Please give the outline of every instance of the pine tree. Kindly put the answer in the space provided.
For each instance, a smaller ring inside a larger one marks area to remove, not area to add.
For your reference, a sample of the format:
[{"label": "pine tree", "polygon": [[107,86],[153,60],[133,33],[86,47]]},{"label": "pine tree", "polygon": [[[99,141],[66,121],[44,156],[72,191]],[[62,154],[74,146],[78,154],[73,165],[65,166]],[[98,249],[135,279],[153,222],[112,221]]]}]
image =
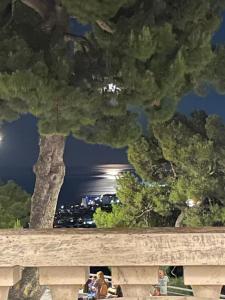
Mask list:
[{"label": "pine tree", "polygon": [[[23,114],[30,113],[38,118],[38,126],[40,134],[40,151],[38,161],[34,167],[34,171],[36,175],[36,182],[31,204],[30,228],[52,228],[54,217],[59,192],[64,179],[65,171],[63,156],[66,136],[71,133],[84,139],[88,139],[92,142],[107,143],[120,147],[125,145],[140,134],[140,129],[136,120],[137,116],[128,110],[125,102],[117,107],[117,94],[110,91],[102,92],[105,87],[104,76],[105,62],[99,49],[84,38],[76,37],[67,33],[61,23],[54,27],[46,29],[46,21],[36,13],[37,9],[33,11],[26,5],[28,1],[17,1],[12,8],[10,0],[0,13],[6,17],[1,19],[3,25],[0,32],[0,41],[1,45],[0,54],[0,88],[1,120],[14,120]],[[22,295],[26,288],[27,277],[37,280],[37,272],[33,269],[25,270],[20,292],[14,290],[11,294],[12,299],[21,299],[26,296]],[[33,291],[29,296],[34,299],[34,294],[40,294],[33,285]],[[123,120],[127,127],[119,128]],[[129,125],[131,130],[125,132]],[[90,137],[90,131],[94,132]]]},{"label": "pine tree", "polygon": [[[31,209],[36,215],[33,220],[31,215],[31,227],[37,226],[37,220],[42,218],[41,226],[48,226],[52,223],[56,201],[65,172],[62,158],[65,138],[71,131],[75,136],[91,142],[104,143],[114,146],[124,146],[137,137],[140,131],[136,122],[137,117],[129,111],[129,106],[142,107],[150,116],[152,120],[161,121],[172,116],[181,95],[197,87],[208,80],[216,81],[199,76],[208,68],[212,69],[220,56],[221,51],[214,51],[211,45],[211,37],[220,24],[220,12],[223,6],[213,2],[179,1],[172,2],[168,1],[118,1],[110,8],[105,0],[100,13],[98,1],[95,6],[88,4],[83,7],[83,18],[92,23],[99,17],[109,21],[113,28],[113,32],[109,33],[96,26],[87,38],[78,38],[75,34],[72,41],[64,20],[60,19],[59,12],[66,11],[53,1],[47,1],[44,6],[41,1],[23,0],[11,5],[9,1],[2,5],[2,22],[5,21],[1,33],[2,52],[1,57],[0,92],[2,107],[2,119],[14,119],[18,114],[30,112],[39,118],[39,130],[42,136],[40,140],[41,154],[39,161],[46,160],[34,168],[43,180],[37,182],[31,205],[38,203],[36,209]],[[70,13],[76,10],[81,14],[82,9],[78,2],[67,1],[66,5]],[[55,153],[54,166],[48,165],[48,157]],[[54,193],[55,205],[49,198]],[[68,18],[68,13],[61,14],[61,18]],[[113,93],[110,84],[117,88]],[[90,20],[90,10],[92,10],[93,20]],[[46,22],[51,24],[46,31]],[[50,196],[44,198],[40,192]],[[51,154],[47,149],[51,144]],[[58,146],[61,151],[53,151]],[[42,209],[49,203],[48,209]],[[41,215],[45,210],[46,216]],[[54,22],[49,19],[55,17]],[[54,9],[50,12],[52,5]]]},{"label": "pine tree", "polygon": [[[71,133],[90,142],[104,143],[119,147],[124,146],[140,133],[139,126],[136,121],[136,115],[129,112],[126,106],[126,102],[117,105],[117,95],[111,92],[100,93],[105,84],[100,80],[105,73],[101,74],[102,69],[98,69],[101,53],[95,48],[89,48],[83,47],[83,40],[76,45],[77,49],[71,54],[69,50],[70,42],[65,42],[64,32],[57,28],[51,34],[42,31],[40,27],[40,18],[28,8],[19,3],[15,5],[13,20],[1,32],[1,53],[0,94],[2,106],[1,115],[1,120],[13,120],[23,113],[31,113],[39,119],[38,125],[41,136],[40,141],[40,157],[34,169],[36,174],[36,184],[32,199],[31,228],[53,226],[54,214],[58,196],[65,174],[63,159],[65,137]],[[115,106],[112,102],[115,97]],[[84,71],[81,66],[85,66]],[[123,128],[120,126],[124,122]]]},{"label": "pine tree", "polygon": [[103,228],[122,227],[140,227],[142,228],[164,226],[174,226],[174,220],[178,215],[178,210],[174,210],[173,205],[168,202],[168,198],[170,190],[166,185],[162,187],[159,183],[149,184],[141,183],[137,177],[130,173],[126,173],[117,179],[117,195],[120,200],[120,204],[114,204],[110,213],[104,211],[99,208],[95,211],[94,217],[97,227]]},{"label": "pine tree", "polygon": [[110,20],[111,27],[115,30],[112,35],[94,26],[95,36],[101,48],[106,49],[110,61],[109,66],[120,85],[125,89],[135,105],[137,102],[142,105],[153,121],[164,121],[171,118],[176,110],[177,105],[182,96],[192,90],[200,94],[211,83],[221,91],[224,80],[223,70],[219,65],[224,57],[224,47],[212,46],[212,36],[219,27],[221,20],[220,12],[225,9],[225,1],[194,1],[166,0],[154,1],[142,0],[122,7]]},{"label": "pine tree", "polygon": [[[129,160],[142,180],[138,180],[131,174],[126,174],[118,179],[118,196],[121,201],[121,206],[113,207],[112,213],[108,214],[99,210],[95,216],[96,221],[98,226],[112,227],[121,225],[126,226],[143,226],[143,222],[147,226],[155,225],[156,218],[161,226],[199,226],[223,226],[225,222],[225,194],[224,190],[225,176],[224,170],[225,158],[225,125],[219,117],[215,115],[207,116],[203,111],[193,113],[190,118],[178,114],[169,121],[152,126],[152,133],[147,137],[142,137],[136,142],[129,146],[128,154]],[[151,208],[149,216],[148,208]],[[137,221],[139,214],[141,218]],[[164,221],[161,220],[164,215]]]},{"label": "pine tree", "polygon": [[[181,96],[191,90],[199,90],[207,81],[217,84],[223,74],[216,73],[215,66],[223,56],[211,46],[211,37],[220,24],[220,13],[224,7],[224,1],[172,1],[168,0],[152,1],[145,0],[141,1],[123,0],[111,2],[107,1],[90,1],[85,5],[79,1],[29,0],[2,0],[0,6],[0,44],[0,97],[1,111],[0,115],[2,120],[12,120],[25,113],[31,113],[37,117],[40,134],[40,156],[35,168],[37,181],[32,199],[31,220],[31,227],[39,228],[52,226],[56,203],[65,173],[63,155],[66,136],[70,133],[87,141],[109,144],[113,146],[124,146],[137,138],[140,132],[136,114],[130,112],[132,107],[140,107],[155,120],[164,120],[171,117]],[[78,19],[84,23],[93,24],[93,31],[84,38],[70,32],[68,25],[70,15],[77,15]]]},{"label": "pine tree", "polygon": [[119,9],[125,6],[125,7],[134,3],[136,1],[132,0],[117,0],[113,1],[107,0],[100,1],[102,0],[91,1],[93,0],[87,0],[85,3],[80,0],[73,1],[69,0],[62,0],[63,5],[67,8],[67,10],[81,22],[85,23],[86,24],[92,24],[96,23],[97,20],[107,21],[111,18],[115,16]]}]

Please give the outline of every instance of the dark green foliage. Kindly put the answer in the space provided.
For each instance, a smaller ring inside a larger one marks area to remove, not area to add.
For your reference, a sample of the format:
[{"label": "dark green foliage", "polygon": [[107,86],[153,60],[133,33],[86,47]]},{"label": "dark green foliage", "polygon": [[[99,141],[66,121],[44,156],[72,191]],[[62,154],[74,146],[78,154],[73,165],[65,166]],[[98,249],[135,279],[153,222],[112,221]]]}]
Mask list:
[{"label": "dark green foliage", "polygon": [[137,178],[129,173],[126,173],[118,179],[117,194],[122,204],[118,205],[114,205],[111,213],[105,212],[98,208],[94,216],[94,219],[98,227],[104,227],[108,228],[115,227],[143,227],[172,226],[177,215],[176,211],[172,212],[172,207],[167,200],[169,190],[167,186],[161,186],[157,184],[147,185],[140,183]]},{"label": "dark green foliage", "polygon": [[[119,146],[123,146],[138,136],[139,130],[134,116],[129,116],[129,105],[140,107],[150,116],[151,120],[159,122],[171,118],[182,95],[193,89],[200,90],[207,80],[218,86],[218,79],[224,75],[218,73],[216,67],[223,58],[223,49],[211,49],[211,37],[220,25],[220,13],[224,5],[216,1],[172,1],[167,0],[153,1],[117,0],[112,3],[107,0],[84,3],[80,1],[62,1],[70,15],[75,14],[81,21],[94,24],[98,20],[104,20],[112,29],[111,33],[105,31],[99,26],[94,26],[93,31],[84,38],[65,36],[65,29],[60,22],[49,32],[44,31],[41,17],[19,1],[10,6],[12,2],[4,0],[0,7],[0,13],[5,14],[11,9],[11,16],[0,30],[0,82],[1,120],[12,120],[29,111],[39,119],[39,129],[41,134],[60,134],[67,135],[72,132],[76,136],[91,142],[104,143]],[[102,92],[111,82],[119,88],[119,92]],[[126,123],[118,131],[123,119]],[[125,132],[130,128],[130,133]]]},{"label": "dark green foliage", "polygon": [[109,72],[115,76],[128,95],[136,102],[142,105],[150,115],[152,121],[162,121],[170,119],[175,112],[177,104],[181,97],[189,91],[194,90],[199,93],[201,88],[210,82],[222,90],[224,74],[222,68],[216,65],[223,60],[224,53],[223,49],[213,49],[211,43],[212,36],[219,27],[221,19],[219,12],[225,9],[225,3],[218,1],[194,1],[167,0],[155,1],[143,0],[127,6],[117,12],[116,16],[110,19],[111,24],[115,31],[112,35],[97,28],[95,30],[95,37],[102,49],[107,49]]},{"label": "dark green foliage", "polygon": [[107,116],[101,119],[97,120],[94,125],[82,128],[78,132],[74,133],[80,138],[88,141],[94,143],[102,143],[110,145],[115,148],[120,147],[124,147],[139,137],[141,132],[141,129],[136,120],[136,115],[129,113],[127,115],[111,117]]},{"label": "dark green foliage", "polygon": [[24,113],[30,112],[38,118],[39,131],[42,135],[55,133],[66,135],[70,133],[87,141],[97,143],[104,143],[118,147],[125,146],[140,134],[140,128],[136,121],[137,117],[129,113],[128,104],[130,99],[118,93],[108,92],[103,93],[102,89],[110,83],[110,78],[106,76],[106,63],[102,54],[103,50],[99,49],[95,42],[80,38],[74,41],[65,40],[63,32],[58,28],[50,34],[43,31],[38,15],[31,16],[31,10],[17,2],[12,21],[0,31],[0,40],[1,44],[0,55],[0,78],[1,120],[14,120]]},{"label": "dark green foliage", "polygon": [[223,45],[224,46],[217,47],[215,51],[215,57],[211,64],[207,74],[210,78],[211,82],[215,85],[219,92],[225,94],[225,70],[221,67],[224,65],[225,61],[225,46]]},{"label": "dark green foliage", "polygon": [[[136,215],[140,214],[152,204],[152,212],[162,215],[162,213],[171,218],[167,225],[174,225],[179,211],[184,213],[182,224],[189,226],[221,226],[225,224],[225,174],[224,170],[225,164],[225,125],[219,117],[214,115],[207,116],[203,111],[194,112],[189,119],[183,115],[178,114],[168,122],[155,124],[152,129],[154,136],[142,137],[129,146],[128,155],[129,160],[134,167],[137,173],[143,180],[142,182],[137,181],[130,173],[119,179],[118,195],[122,203],[121,207],[113,208],[113,213],[117,213],[117,218],[114,224],[112,221],[112,214],[108,216],[104,213],[98,211],[97,218],[97,223],[102,227],[104,223],[111,226],[117,226],[121,221],[126,219],[133,220],[135,226],[142,226],[142,222],[148,222],[143,219],[136,223]],[[157,216],[160,225],[165,226],[159,216]],[[152,226],[152,217],[149,216],[149,222],[148,226]],[[192,202],[193,207],[188,207],[188,200]],[[131,213],[134,208],[136,213]],[[147,219],[149,215],[144,215]],[[101,219],[102,213],[104,218]],[[133,199],[131,203],[129,199]]]},{"label": "dark green foliage", "polygon": [[115,1],[107,0],[94,0],[96,1],[90,0],[86,0],[85,2],[81,0],[62,0],[63,5],[67,8],[71,15],[75,16],[80,22],[88,24],[92,24],[101,19],[106,20],[113,17],[117,12],[120,8],[126,5],[131,4],[135,1],[133,0],[113,0]]},{"label": "dark green foliage", "polygon": [[0,188],[0,228],[14,228],[19,226],[26,226],[29,220],[30,202],[30,195],[23,190],[17,184],[12,181],[9,181],[5,184],[1,183]]},{"label": "dark green foliage", "polygon": [[[184,205],[187,199],[193,199],[197,206],[194,211],[204,215],[205,207],[204,202],[207,198],[211,205],[208,209],[214,210],[214,205],[219,205],[223,207],[225,200],[224,182],[225,182],[224,164],[225,158],[224,154],[225,146],[225,140],[221,138],[225,135],[225,127],[221,120],[216,116],[211,116],[207,117],[203,112],[193,113],[192,118],[188,119],[179,115],[171,121],[163,125],[154,127],[154,133],[159,143],[163,153],[163,156],[173,164],[176,175],[175,179],[172,181],[170,199],[177,205]],[[199,217],[199,225],[202,221],[202,225],[213,225],[213,215],[210,223],[210,218],[206,221]],[[187,214],[184,220],[185,223],[190,225],[189,216],[194,213],[187,210]],[[200,205],[201,209],[197,207]]]},{"label": "dark green foliage", "polygon": [[153,137],[148,138],[142,137],[135,142],[129,145],[128,158],[134,167],[137,173],[143,180],[150,181],[159,181],[163,179],[169,175],[168,168],[170,171],[170,166],[168,166],[169,162],[163,157],[162,151],[158,144],[158,141]]},{"label": "dark green foliage", "polygon": [[225,207],[221,206],[222,205],[212,201],[210,202],[206,202],[203,204],[197,207],[195,207],[191,209],[186,210],[185,215],[184,224],[187,226],[193,227],[208,226],[224,226],[225,222]]}]

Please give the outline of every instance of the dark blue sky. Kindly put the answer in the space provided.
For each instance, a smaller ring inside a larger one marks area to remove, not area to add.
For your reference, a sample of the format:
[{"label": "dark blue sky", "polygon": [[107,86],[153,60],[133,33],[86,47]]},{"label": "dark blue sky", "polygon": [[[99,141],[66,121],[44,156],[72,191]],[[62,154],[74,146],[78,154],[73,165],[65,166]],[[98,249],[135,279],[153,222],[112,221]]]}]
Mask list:
[{"label": "dark blue sky", "polygon": [[[32,167],[38,156],[38,136],[35,117],[30,116],[24,116],[19,120],[10,124],[5,124],[3,127],[3,131],[5,136],[4,141],[0,146],[0,167]],[[98,164],[125,163],[127,162],[126,154],[125,150],[116,150],[109,147],[98,145],[89,145],[69,137],[67,141],[65,153],[65,161],[67,166],[94,165]],[[218,114],[222,116],[225,121],[225,95],[219,95],[215,92],[211,91],[206,98],[201,98],[191,93],[183,98],[179,106],[179,110],[183,112],[188,113],[195,109],[203,109],[210,114]],[[225,17],[224,21],[219,32],[216,33],[213,40],[221,43],[225,43]],[[81,28],[74,24],[76,31]]]},{"label": "dark blue sky", "polygon": [[[19,119],[19,120],[3,126],[4,140],[2,144],[0,144],[0,167],[31,167],[37,159],[38,155],[38,136],[36,119],[29,115],[27,115]],[[118,164],[126,162],[126,154],[124,150],[117,150],[110,147],[99,145],[91,145],[74,139],[70,136],[67,140],[65,152],[65,159],[66,165],[71,166],[93,165],[98,164],[107,164],[118,163]]]}]

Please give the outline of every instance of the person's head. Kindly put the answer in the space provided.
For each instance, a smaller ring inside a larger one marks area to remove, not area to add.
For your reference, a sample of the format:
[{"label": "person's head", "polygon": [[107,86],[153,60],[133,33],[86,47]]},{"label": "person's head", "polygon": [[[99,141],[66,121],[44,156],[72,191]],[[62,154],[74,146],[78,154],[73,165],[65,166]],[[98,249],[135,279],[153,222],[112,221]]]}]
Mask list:
[{"label": "person's head", "polygon": [[89,289],[89,287],[88,287],[91,281],[89,278],[83,286],[83,289],[84,293],[87,293]]},{"label": "person's head", "polygon": [[159,277],[159,278],[163,278],[165,275],[165,271],[161,269],[160,269],[158,273]]},{"label": "person's head", "polygon": [[119,284],[116,288],[116,295],[119,297],[123,297],[122,289],[120,285]]},{"label": "person's head", "polygon": [[97,279],[105,280],[104,279],[104,273],[102,271],[98,271],[100,272],[97,272]]}]

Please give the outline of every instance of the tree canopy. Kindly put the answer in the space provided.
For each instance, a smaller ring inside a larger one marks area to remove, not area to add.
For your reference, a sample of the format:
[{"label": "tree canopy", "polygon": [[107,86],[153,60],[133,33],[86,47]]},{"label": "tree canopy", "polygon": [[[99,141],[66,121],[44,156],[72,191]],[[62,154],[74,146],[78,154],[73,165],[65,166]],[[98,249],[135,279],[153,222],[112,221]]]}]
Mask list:
[{"label": "tree canopy", "polygon": [[[0,37],[1,45],[0,60],[1,64],[0,77],[1,120],[12,120],[24,113],[29,112],[38,117],[40,134],[52,134],[57,133],[65,135],[71,133],[75,136],[94,143],[105,143],[114,146],[124,146],[140,134],[136,115],[131,112],[131,107],[141,107],[149,114],[152,121],[166,120],[174,114],[178,102],[183,95],[191,90],[201,93],[210,82],[223,92],[224,73],[218,66],[224,58],[224,47],[213,47],[211,40],[214,33],[219,27],[221,19],[220,13],[225,7],[224,1],[173,1],[167,0],[153,1],[117,0],[109,5],[108,0],[83,3],[79,1],[64,0],[60,2],[67,10],[65,16],[73,15],[83,22],[94,25],[92,31],[84,37],[79,37],[59,22],[48,31],[43,28],[43,14],[36,14],[41,8],[32,11],[33,1],[17,1],[12,4],[10,0],[4,0],[0,5],[1,24]],[[104,20],[112,29],[111,33],[96,25],[96,20]],[[122,119],[127,125],[127,134],[119,130]],[[111,83],[118,88],[116,93],[108,88]],[[53,1],[46,1],[46,8]],[[112,130],[114,131],[114,137],[110,139]]]},{"label": "tree canopy", "polygon": [[108,68],[126,92],[125,95],[131,100],[133,105],[141,105],[153,121],[164,121],[172,117],[182,96],[192,90],[202,95],[210,84],[213,84],[223,93],[224,76],[222,68],[218,66],[218,62],[224,59],[224,47],[212,46],[212,36],[219,27],[221,20],[220,12],[225,9],[225,1],[197,1],[193,0],[187,1],[172,1],[168,0],[152,1],[142,1],[135,1],[126,6],[121,7],[118,11],[110,20],[114,33],[110,34],[95,27],[94,35],[102,49],[107,49],[106,54],[109,60]]},{"label": "tree canopy", "polygon": [[93,1],[89,0],[84,3],[82,0],[75,1],[67,0],[62,0],[63,5],[67,8],[71,15],[75,16],[79,21],[84,23],[87,24],[92,24],[96,23],[96,21],[100,20],[107,21],[114,17],[120,8],[134,3],[136,1],[132,0],[116,0],[112,2],[113,1],[107,0],[102,0],[104,1],[99,0]]},{"label": "tree canopy", "polygon": [[[178,102],[183,95],[192,90],[204,95],[210,83],[224,93],[224,72],[219,66],[225,57],[224,48],[212,44],[212,36],[219,27],[221,19],[220,13],[225,7],[225,1],[173,1],[167,0],[153,1],[117,0],[110,7],[107,0],[85,4],[67,0],[60,2],[66,9],[64,17],[75,14],[80,21],[94,25],[92,31],[83,38],[71,32],[56,16],[60,6],[53,1],[48,1],[41,7],[34,6],[34,1],[16,1],[4,0],[0,7],[1,22],[0,39],[1,44],[0,55],[0,88],[1,120],[12,120],[25,113],[31,113],[39,119],[39,130],[42,135],[58,134],[67,136],[70,132],[77,137],[93,143],[102,143],[117,147],[121,147],[130,144],[129,156],[136,166],[137,171],[146,180],[166,181],[170,187],[173,203],[179,208],[179,199],[210,197],[223,198],[223,192],[219,187],[224,180],[222,171],[217,174],[218,165],[222,164],[222,155],[214,145],[222,143],[222,139],[214,142],[213,137],[219,130],[223,131],[223,126],[217,118],[198,115],[190,120],[182,116],[176,116],[166,123],[162,122],[168,119],[174,114]],[[154,135],[138,139],[141,131],[138,122],[138,115],[132,112],[133,108],[142,110],[148,114]],[[55,23],[46,30],[43,21],[52,2],[55,15]],[[105,30],[99,24],[99,19],[110,27],[111,31]],[[138,150],[138,145],[142,145],[144,152]],[[196,157],[196,153],[201,153],[201,157]],[[216,190],[211,192],[211,185]],[[152,170],[149,174],[147,167]],[[209,182],[213,183],[207,188]]]},{"label": "tree canopy", "polygon": [[[79,38],[75,43],[66,37],[61,28],[57,28],[51,33],[42,30],[40,17],[22,4],[16,1],[13,18],[9,24],[5,24],[0,32],[1,46],[0,58],[1,64],[0,80],[1,116],[1,120],[11,120],[17,118],[20,114],[29,112],[38,117],[40,134],[60,134],[67,135],[71,133],[81,138],[93,140],[94,133],[98,128],[106,133],[97,134],[95,142],[112,144],[114,146],[124,146],[135,136],[140,133],[139,126],[135,120],[136,115],[128,111],[126,104],[116,105],[110,102],[115,95],[109,92],[101,93],[105,85],[103,81],[104,76],[105,62],[101,58],[101,51],[83,38]],[[107,130],[112,131],[111,124],[118,133],[122,117],[132,129],[122,139],[118,136],[120,141],[116,141],[116,133],[113,140],[106,139]]]},{"label": "tree canopy", "polygon": [[149,184],[144,184],[139,181],[137,177],[130,173],[124,173],[117,181],[117,195],[120,200],[120,204],[114,204],[110,213],[104,211],[99,208],[95,212],[94,217],[97,227],[109,228],[116,227],[146,227],[169,226],[174,226],[174,217],[178,216],[178,211],[173,211],[174,209],[168,200],[169,194],[169,190],[167,186],[161,186],[157,183]]},{"label": "tree canopy", "polygon": [[[154,214],[170,216],[174,225],[178,216],[178,212],[182,212],[182,224],[190,226],[215,225],[224,225],[225,221],[225,191],[224,187],[225,179],[224,165],[225,161],[225,126],[222,120],[218,116],[214,115],[207,116],[203,111],[196,111],[189,117],[177,113],[172,119],[164,123],[158,123],[152,126],[150,135],[146,137],[142,137],[136,142],[129,146],[128,154],[129,160],[142,180],[140,181],[131,174],[126,174],[118,179],[118,195],[121,200],[122,205],[114,208],[112,214],[117,213],[121,221],[125,220],[130,218],[136,226],[142,226],[143,218],[138,222],[136,222],[136,216],[143,213],[147,219],[150,227],[155,221]],[[97,211],[96,220],[98,225],[107,224],[113,216]],[[110,224],[116,227],[119,221],[115,219],[115,223]],[[159,222],[163,225],[166,224],[157,216]],[[172,222],[167,220],[169,226]],[[148,213],[148,207],[152,208]],[[136,210],[134,214],[132,210]]]},{"label": "tree canopy", "polygon": [[9,180],[6,184],[1,183],[0,186],[0,228],[13,228],[21,226],[22,227],[27,226],[29,220],[30,206],[30,195],[14,182]]}]

